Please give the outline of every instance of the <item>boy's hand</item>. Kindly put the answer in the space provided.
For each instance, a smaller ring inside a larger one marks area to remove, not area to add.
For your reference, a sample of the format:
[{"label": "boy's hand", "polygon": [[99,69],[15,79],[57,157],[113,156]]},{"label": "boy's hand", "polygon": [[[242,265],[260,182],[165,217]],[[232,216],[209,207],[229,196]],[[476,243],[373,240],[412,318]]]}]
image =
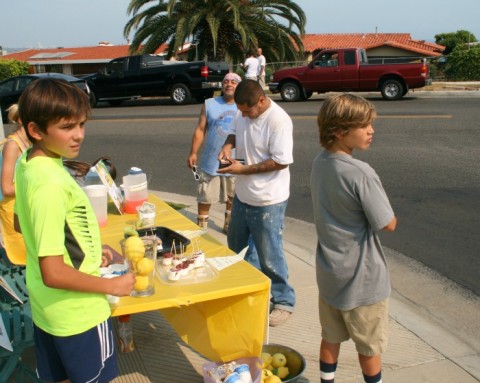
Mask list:
[{"label": "boy's hand", "polygon": [[111,251],[110,250],[106,248],[102,248],[102,262],[100,267],[106,267],[111,263],[113,259],[113,255]]},{"label": "boy's hand", "polygon": [[135,281],[135,275],[131,272],[108,280],[111,281],[111,290],[110,295],[119,296],[129,296],[132,291],[134,287]]}]

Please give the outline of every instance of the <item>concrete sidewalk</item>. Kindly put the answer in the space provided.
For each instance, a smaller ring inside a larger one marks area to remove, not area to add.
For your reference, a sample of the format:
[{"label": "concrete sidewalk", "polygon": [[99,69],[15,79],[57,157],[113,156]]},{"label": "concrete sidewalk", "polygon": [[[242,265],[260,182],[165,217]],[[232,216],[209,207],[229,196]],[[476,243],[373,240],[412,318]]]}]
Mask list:
[{"label": "concrete sidewalk", "polygon": [[[480,382],[480,298],[472,295],[418,263],[389,249],[385,248],[391,272],[393,293],[391,299],[390,341],[388,349],[383,358],[383,368],[384,382],[401,383],[449,382],[467,383]],[[317,310],[317,290],[314,263],[314,252],[316,241],[314,225],[287,217],[285,224],[284,244],[290,271],[290,279],[296,290],[297,304],[294,315],[282,326],[270,329],[269,342],[288,345],[300,352],[307,360],[307,368],[299,382],[320,382],[318,360],[320,338],[320,328]],[[202,382],[201,376],[195,375],[201,373],[201,365],[205,360],[184,346],[179,346],[185,360],[189,359],[191,364],[181,364],[190,374],[165,379],[165,370],[156,373],[160,359],[158,353],[152,358],[145,352],[142,361],[151,382]],[[342,347],[336,378],[336,382],[363,382],[353,342],[347,342]],[[187,205],[181,212],[191,220],[196,221],[196,197],[160,192],[155,192],[165,201]],[[224,205],[217,204],[212,206],[209,224],[209,233],[226,245],[226,238],[222,231],[224,212]],[[137,345],[141,350],[140,335],[135,333]],[[143,323],[134,329],[139,331],[147,324]]]},{"label": "concrete sidewalk", "polygon": [[[390,302],[390,340],[388,350],[383,356],[383,381],[391,383],[471,383],[480,382],[480,297],[473,295],[419,263],[386,247],[392,283],[392,294]],[[285,218],[284,247],[289,266],[290,280],[296,291],[297,303],[294,314],[284,325],[269,329],[269,342],[289,346],[301,353],[307,362],[307,368],[297,383],[320,383],[318,359],[321,330],[317,310],[317,290],[314,263],[314,251],[316,244],[316,235],[314,225],[290,218]],[[113,383],[203,383],[202,365],[208,361],[185,344],[159,313],[155,311],[132,315],[135,346],[135,351],[128,353],[119,353],[120,375]],[[342,345],[335,382],[339,383],[348,382],[363,382],[354,345],[350,340]],[[196,218],[196,197],[160,192],[154,192],[165,201],[185,205],[180,212],[195,222]],[[226,237],[222,232],[225,205],[215,204],[210,211],[209,233],[226,246]],[[23,357],[25,363],[34,367],[33,350],[29,350]],[[13,377],[7,383],[13,383]]]}]

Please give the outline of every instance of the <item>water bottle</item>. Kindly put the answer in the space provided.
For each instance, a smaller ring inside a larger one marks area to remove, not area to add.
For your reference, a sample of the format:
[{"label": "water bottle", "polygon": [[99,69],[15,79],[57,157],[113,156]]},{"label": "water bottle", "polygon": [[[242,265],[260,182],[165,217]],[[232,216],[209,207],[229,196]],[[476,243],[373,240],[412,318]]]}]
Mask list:
[{"label": "water bottle", "polygon": [[127,175],[123,177],[123,183],[124,193],[125,199],[124,210],[127,213],[133,214],[137,213],[136,208],[142,205],[148,198],[148,188],[146,175],[141,169],[136,167],[132,167],[129,171]]},{"label": "water bottle", "polygon": [[224,381],[224,383],[239,383],[243,382],[241,381],[238,373],[234,372],[233,372],[227,376],[226,377]]},{"label": "water bottle", "polygon": [[130,352],[134,350],[133,333],[130,315],[123,315],[118,317],[118,323],[119,343],[121,352]]},{"label": "water bottle", "polygon": [[241,383],[253,383],[252,377],[250,372],[249,365],[247,364],[242,364],[237,367],[233,370],[239,375],[239,378]]},{"label": "water bottle", "polygon": [[101,180],[95,167],[91,167],[85,177],[84,184],[85,186],[94,185],[101,185],[103,184]]}]

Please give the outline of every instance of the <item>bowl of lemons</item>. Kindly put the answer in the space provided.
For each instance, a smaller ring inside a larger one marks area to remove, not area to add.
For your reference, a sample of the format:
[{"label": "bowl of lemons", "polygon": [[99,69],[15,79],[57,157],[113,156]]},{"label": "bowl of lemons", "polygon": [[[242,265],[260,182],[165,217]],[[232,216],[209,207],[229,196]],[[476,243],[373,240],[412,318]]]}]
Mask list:
[{"label": "bowl of lemons", "polygon": [[261,383],[294,383],[300,378],[306,367],[306,362],[303,356],[298,352],[290,347],[278,344],[265,344],[262,348],[261,358],[263,363],[262,370],[262,376]]}]

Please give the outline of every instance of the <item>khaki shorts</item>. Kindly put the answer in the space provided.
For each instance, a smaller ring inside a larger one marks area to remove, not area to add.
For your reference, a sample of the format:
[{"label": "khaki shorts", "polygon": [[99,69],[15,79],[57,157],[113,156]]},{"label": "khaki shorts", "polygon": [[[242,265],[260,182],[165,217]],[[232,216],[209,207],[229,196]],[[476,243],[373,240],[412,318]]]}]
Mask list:
[{"label": "khaki shorts", "polygon": [[226,203],[229,196],[231,201],[233,200],[235,185],[235,177],[219,176],[212,176],[200,170],[200,179],[198,182],[198,193],[197,202],[207,204],[212,204],[217,202]]},{"label": "khaki shorts", "polygon": [[337,309],[327,303],[323,299],[319,298],[319,307],[320,321],[322,328],[322,339],[330,343],[336,344],[346,341],[351,338],[355,344],[358,353],[365,356],[374,356],[383,353],[386,349],[388,341],[388,298],[380,302],[371,305],[358,307],[351,310],[345,311]]}]

